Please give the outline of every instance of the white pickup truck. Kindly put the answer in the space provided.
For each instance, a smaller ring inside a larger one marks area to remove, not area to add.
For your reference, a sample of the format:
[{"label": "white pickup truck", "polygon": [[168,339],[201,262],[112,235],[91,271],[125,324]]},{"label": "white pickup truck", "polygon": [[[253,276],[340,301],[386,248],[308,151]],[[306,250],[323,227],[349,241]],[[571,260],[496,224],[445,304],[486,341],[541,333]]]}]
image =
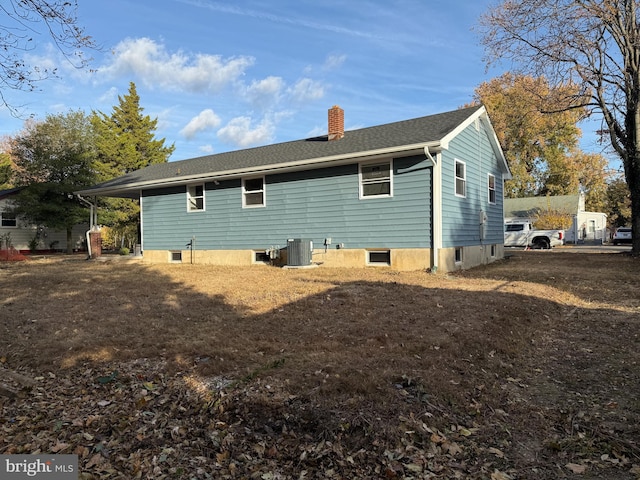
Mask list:
[{"label": "white pickup truck", "polygon": [[524,247],[538,249],[549,249],[555,246],[560,246],[564,244],[564,230],[540,230],[534,229],[529,221],[524,220],[522,221],[505,221],[504,242],[505,247]]}]

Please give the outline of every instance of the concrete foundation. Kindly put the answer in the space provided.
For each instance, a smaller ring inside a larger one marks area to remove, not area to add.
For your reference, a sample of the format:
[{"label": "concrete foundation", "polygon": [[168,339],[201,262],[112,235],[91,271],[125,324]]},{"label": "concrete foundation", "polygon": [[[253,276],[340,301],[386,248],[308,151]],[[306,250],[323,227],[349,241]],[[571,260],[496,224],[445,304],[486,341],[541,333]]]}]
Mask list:
[{"label": "concrete foundation", "polygon": [[[393,270],[402,271],[428,270],[432,268],[431,258],[432,254],[431,249],[346,249],[326,248],[320,247],[313,250],[312,263],[327,267],[338,268],[361,268],[365,267],[378,268],[389,268]],[[242,266],[273,264],[277,266],[283,266],[287,265],[286,256],[286,249],[282,249],[279,258],[271,262],[257,261],[259,251],[245,250],[180,250],[173,251],[163,250],[144,250],[143,261],[150,263],[172,263],[216,265],[227,266],[233,265]],[[490,263],[503,257],[504,249],[502,245],[494,245],[492,250],[491,245],[462,247],[462,262],[455,262],[455,248],[440,249],[438,272],[447,272],[471,268],[480,265]],[[389,264],[383,261],[371,262],[371,252],[388,252]]]}]

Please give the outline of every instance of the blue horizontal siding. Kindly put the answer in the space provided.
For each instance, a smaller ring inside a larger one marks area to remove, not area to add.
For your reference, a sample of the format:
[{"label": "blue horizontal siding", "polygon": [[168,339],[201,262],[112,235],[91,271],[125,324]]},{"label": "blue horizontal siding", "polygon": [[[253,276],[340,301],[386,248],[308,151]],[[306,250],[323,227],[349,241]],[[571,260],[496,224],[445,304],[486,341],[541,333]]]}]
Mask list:
[{"label": "blue horizontal siding", "polygon": [[346,248],[425,248],[431,246],[431,170],[424,156],[397,159],[393,160],[393,197],[359,199],[358,164],[267,176],[265,180],[266,207],[242,208],[241,179],[205,184],[205,211],[186,212],[186,187],[144,191],[142,198],[144,248],[150,250],[181,249],[194,236],[198,249],[262,249],[274,245],[285,246],[288,238],[308,238],[321,245],[325,237],[331,237],[333,244],[344,243]]},{"label": "blue horizontal siding", "polygon": [[[448,150],[444,151],[442,157],[443,197],[443,247],[456,247],[483,244],[496,244],[503,243],[503,180],[502,173],[483,123],[480,121],[480,130],[471,125],[452,140]],[[466,198],[455,197],[455,159],[466,163]],[[490,173],[496,176],[496,204],[488,204],[488,177]],[[480,211],[486,212],[488,223],[484,240],[480,239]]]}]

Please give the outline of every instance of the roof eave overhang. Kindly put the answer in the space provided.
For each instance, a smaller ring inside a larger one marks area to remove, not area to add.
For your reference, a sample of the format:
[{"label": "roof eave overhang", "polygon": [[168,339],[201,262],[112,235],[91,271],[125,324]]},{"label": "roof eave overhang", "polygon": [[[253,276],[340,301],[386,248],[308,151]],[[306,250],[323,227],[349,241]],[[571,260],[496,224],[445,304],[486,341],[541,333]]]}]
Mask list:
[{"label": "roof eave overhang", "polygon": [[218,181],[242,177],[249,175],[262,175],[297,171],[343,165],[351,163],[378,159],[400,154],[405,157],[413,153],[423,154],[426,147],[430,152],[435,153],[448,147],[440,141],[435,141],[402,146],[316,158],[291,162],[213,172],[207,172],[194,175],[185,175],[162,179],[131,183],[124,186],[95,188],[74,192],[80,195],[89,196],[137,196],[143,190],[153,188],[160,188],[178,185],[182,185],[205,181]]},{"label": "roof eave overhang", "polygon": [[508,165],[508,163],[500,146],[498,139],[487,112],[486,107],[482,106],[465,120],[465,121],[461,123],[453,130],[443,138],[442,143],[446,144],[449,142],[475,121],[482,121],[485,125],[493,151],[497,158],[503,174],[503,179],[506,180],[512,179],[512,175]]}]

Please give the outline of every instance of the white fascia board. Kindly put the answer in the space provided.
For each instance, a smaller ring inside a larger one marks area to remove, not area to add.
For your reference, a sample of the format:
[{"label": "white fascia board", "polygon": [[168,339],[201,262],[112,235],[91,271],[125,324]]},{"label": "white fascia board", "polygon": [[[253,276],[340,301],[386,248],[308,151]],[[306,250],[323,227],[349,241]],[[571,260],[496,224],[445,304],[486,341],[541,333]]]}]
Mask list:
[{"label": "white fascia board", "polygon": [[503,179],[507,180],[512,178],[512,176],[505,157],[500,145],[496,134],[485,107],[483,106],[471,115],[463,122],[442,139],[442,144],[444,149],[448,148],[448,143],[475,121],[478,120],[484,123],[493,150],[503,171]]},{"label": "white fascia board", "polygon": [[98,189],[87,190],[76,192],[82,195],[100,196],[141,190],[145,188],[153,188],[187,184],[206,181],[223,180],[241,177],[250,174],[261,174],[280,173],[332,166],[337,166],[361,161],[387,157],[394,154],[423,153],[425,147],[435,152],[441,149],[439,141],[393,147],[311,159],[306,160],[223,171],[210,172],[194,175],[175,177],[164,179],[133,183],[120,187],[106,187]]},{"label": "white fascia board", "polygon": [[472,114],[468,117],[442,139],[441,143],[442,143],[444,149],[448,149],[448,144],[463,131],[474,122],[483,115],[486,115],[486,110],[484,106],[478,109]]}]

